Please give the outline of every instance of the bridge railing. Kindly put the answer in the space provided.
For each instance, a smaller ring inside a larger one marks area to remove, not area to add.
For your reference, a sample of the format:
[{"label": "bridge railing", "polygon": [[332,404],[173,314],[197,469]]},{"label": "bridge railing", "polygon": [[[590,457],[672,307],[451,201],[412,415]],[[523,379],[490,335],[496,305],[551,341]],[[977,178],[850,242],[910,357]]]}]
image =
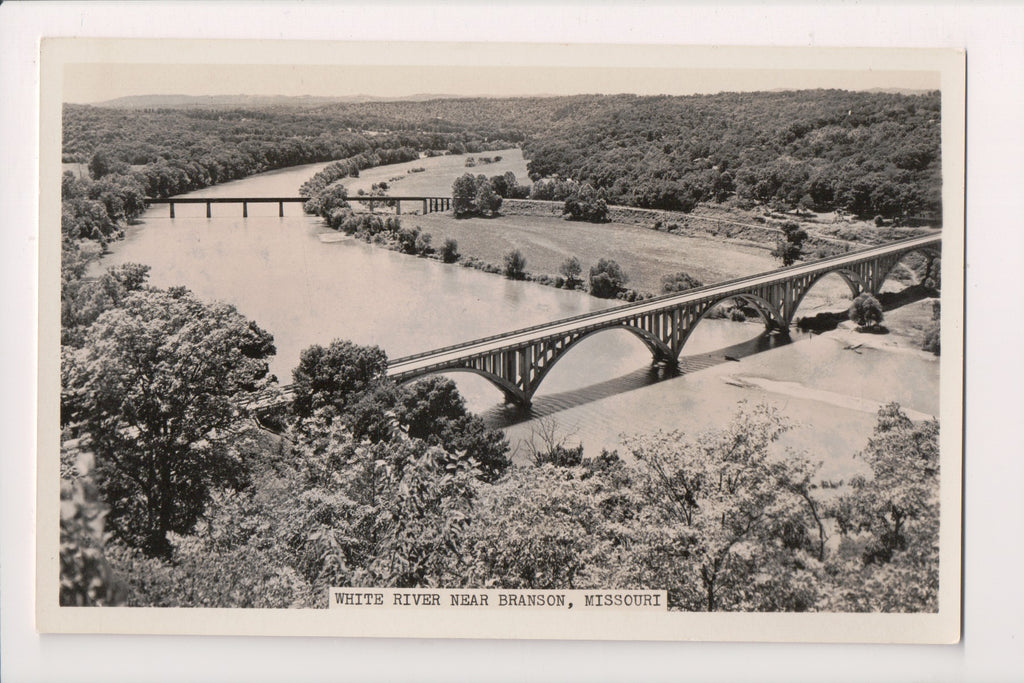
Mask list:
[{"label": "bridge railing", "polygon": [[[268,203],[287,202],[291,203],[308,201],[310,197],[225,197],[221,196],[199,197],[189,197],[171,196],[169,197],[147,197],[143,200],[148,204],[163,204],[172,203],[179,204],[198,203]],[[347,197],[348,201],[372,202],[395,201],[418,201],[434,199],[450,199],[450,197],[442,196],[400,196],[378,195],[354,195]]]},{"label": "bridge railing", "polygon": [[810,275],[839,262],[855,262],[861,258],[871,258],[867,254],[872,254],[880,249],[898,247],[903,244],[920,241],[922,236],[881,245],[876,245],[841,255],[807,263],[787,267],[709,284],[679,292],[661,295],[638,302],[634,302],[573,316],[455,344],[391,360],[392,365],[505,338],[595,317],[670,300],[676,300],[683,296],[699,296],[701,293],[736,285],[761,277],[775,274],[784,276],[787,272],[806,269],[810,265],[820,266],[809,271]]},{"label": "bridge railing", "polygon": [[310,199],[306,197],[205,197],[172,197],[162,198],[152,198],[148,197],[144,200],[146,204],[166,204],[170,203],[179,204],[233,203],[276,203],[285,202],[290,203],[305,202]]}]

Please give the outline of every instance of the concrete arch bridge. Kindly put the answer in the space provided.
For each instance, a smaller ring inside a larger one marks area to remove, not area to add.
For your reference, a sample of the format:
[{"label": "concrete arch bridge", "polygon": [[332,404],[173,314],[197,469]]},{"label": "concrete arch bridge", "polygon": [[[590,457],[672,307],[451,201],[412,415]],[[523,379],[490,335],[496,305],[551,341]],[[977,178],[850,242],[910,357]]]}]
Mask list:
[{"label": "concrete arch bridge", "polygon": [[941,253],[941,235],[935,234],[890,243],[808,263],[701,287],[640,302],[573,317],[392,360],[387,375],[399,383],[438,373],[469,372],[482,376],[502,391],[509,402],[527,406],[552,367],[583,339],[607,330],[621,329],[636,335],[651,351],[653,362],[674,367],[684,346],[698,324],[715,305],[727,300],[739,300],[758,311],[767,329],[788,332],[796,311],[806,295],[822,277],[835,273],[845,281],[854,297],[864,292],[877,294],[896,264],[909,253],[918,252],[935,259]]}]

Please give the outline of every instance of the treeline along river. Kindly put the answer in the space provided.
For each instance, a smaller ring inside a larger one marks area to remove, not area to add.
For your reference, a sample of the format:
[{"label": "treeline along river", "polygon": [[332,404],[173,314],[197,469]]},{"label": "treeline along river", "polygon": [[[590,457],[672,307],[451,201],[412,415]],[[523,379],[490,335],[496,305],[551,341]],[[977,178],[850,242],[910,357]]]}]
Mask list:
[{"label": "treeline along river", "polygon": [[[282,219],[275,204],[252,204],[243,220],[241,205],[213,204],[213,218],[206,219],[204,204],[177,205],[175,220],[169,219],[166,205],[153,206],[93,268],[97,271],[120,262],[139,262],[151,266],[151,283],[158,286],[184,285],[203,298],[226,301],[274,335],[277,352],[270,369],[286,384],[303,348],[337,338],[380,346],[393,358],[615,305],[585,294],[509,280],[475,270],[396,253],[337,235],[316,218],[303,215],[299,204],[287,205]],[[786,436],[786,443],[824,461],[823,478],[844,478],[859,467],[851,458],[871,431],[878,404],[896,400],[913,416],[938,416],[938,362],[917,355],[869,349],[854,354],[828,338],[796,338],[787,346],[761,336],[761,324],[704,320],[683,352],[683,375],[662,381],[650,369],[650,354],[636,338],[625,332],[607,332],[585,340],[553,369],[542,385],[528,416],[499,405],[501,394],[482,379],[466,373],[452,374],[470,405],[493,425],[503,427],[519,452],[542,418],[553,418],[572,444],[582,441],[589,456],[617,446],[621,433],[679,429],[690,433],[727,423],[740,399],[777,404],[798,427]],[[314,164],[261,174],[185,195],[189,197],[297,196],[298,186],[326,164]],[[416,226],[416,216],[402,215],[404,226]],[[416,162],[388,167],[400,174]]]}]

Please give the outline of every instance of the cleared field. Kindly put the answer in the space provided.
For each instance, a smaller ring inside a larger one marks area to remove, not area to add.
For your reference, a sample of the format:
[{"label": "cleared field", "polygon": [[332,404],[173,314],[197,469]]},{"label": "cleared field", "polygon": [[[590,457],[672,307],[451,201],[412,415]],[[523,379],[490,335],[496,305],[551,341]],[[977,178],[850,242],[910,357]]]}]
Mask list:
[{"label": "cleared field", "polygon": [[505,216],[490,219],[476,218],[457,220],[447,214],[432,214],[425,216],[403,217],[403,225],[417,225],[433,235],[433,243],[438,246],[448,237],[457,240],[461,254],[500,264],[505,253],[518,248],[526,258],[526,270],[535,274],[557,274],[560,264],[570,256],[577,256],[585,272],[602,257],[618,261],[629,278],[628,287],[652,293],[660,293],[664,276],[684,271],[706,283],[710,283],[776,269],[780,264],[766,249],[709,239],[672,235],[632,225],[615,223],[595,224],[567,221],[553,217]]},{"label": "cleared field", "polygon": [[[384,181],[389,183],[388,194],[414,196],[451,196],[453,182],[464,173],[482,174],[490,177],[512,171],[520,184],[529,184],[526,163],[519,148],[501,150],[462,155],[454,155],[423,158],[415,161],[377,167],[360,171],[360,178],[347,178],[342,181],[351,197],[361,189],[369,193],[373,184]],[[467,158],[495,157],[502,156],[501,161],[469,167],[465,165]],[[424,168],[424,172],[410,173],[413,168]],[[402,208],[411,211],[414,207]]]}]

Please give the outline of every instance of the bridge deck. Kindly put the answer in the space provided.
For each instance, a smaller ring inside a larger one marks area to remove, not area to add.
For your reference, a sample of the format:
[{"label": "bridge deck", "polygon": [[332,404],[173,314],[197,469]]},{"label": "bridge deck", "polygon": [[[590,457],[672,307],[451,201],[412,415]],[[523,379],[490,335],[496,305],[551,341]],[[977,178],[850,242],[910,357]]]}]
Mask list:
[{"label": "bridge deck", "polygon": [[[173,196],[164,198],[146,198],[145,202],[149,204],[194,204],[217,203],[277,203],[281,202],[292,203],[304,202],[308,201],[310,197],[221,197],[217,196],[203,197],[177,197]],[[449,197],[437,196],[388,196],[352,195],[347,198],[348,201],[419,201],[435,199],[449,199]]]},{"label": "bridge deck", "polygon": [[755,287],[800,276],[832,271],[845,264],[851,264],[903,249],[941,244],[941,233],[890,243],[804,264],[797,265],[688,290],[682,293],[665,295],[644,301],[572,317],[392,360],[389,364],[388,376],[396,376],[441,365],[469,356],[491,352],[498,349],[523,345],[547,337],[585,328],[607,326],[619,320],[626,320],[640,314],[651,313],[706,299],[726,299],[731,294],[743,293]]}]

